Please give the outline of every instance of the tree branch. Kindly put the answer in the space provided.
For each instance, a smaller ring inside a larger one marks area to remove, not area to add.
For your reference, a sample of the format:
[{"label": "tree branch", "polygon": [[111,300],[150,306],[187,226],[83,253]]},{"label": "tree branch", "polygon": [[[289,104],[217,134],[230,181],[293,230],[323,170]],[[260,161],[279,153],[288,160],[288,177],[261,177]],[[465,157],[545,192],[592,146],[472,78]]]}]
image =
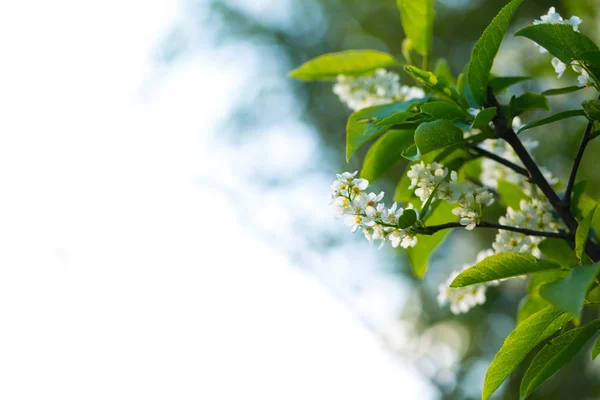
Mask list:
[{"label": "tree branch", "polygon": [[[495,127],[496,136],[505,140],[512,146],[521,161],[530,174],[531,180],[541,190],[567,227],[570,232],[574,234],[577,230],[578,224],[569,207],[564,204],[557,194],[552,188],[543,175],[536,163],[523,145],[515,132],[508,124],[509,123],[492,91],[491,87],[488,87],[488,95],[486,103],[486,107],[496,107],[498,111],[493,120]],[[600,260],[600,247],[588,239],[586,246],[586,252],[595,263]]]},{"label": "tree branch", "polygon": [[488,158],[497,162],[501,164],[519,174],[524,176],[529,179],[530,177],[529,173],[526,169],[519,166],[497,155],[479,147],[474,146],[470,148],[479,155]]},{"label": "tree branch", "polygon": [[563,200],[564,207],[570,208],[571,202],[572,193],[575,182],[576,176],[584,154],[586,148],[591,139],[592,139],[591,134],[593,127],[593,123],[591,120],[588,124],[584,134],[572,168]]},{"label": "tree branch", "polygon": [[[571,240],[571,236],[565,232],[546,232],[498,224],[486,222],[480,222],[475,228],[493,229],[510,231],[523,234],[529,236],[533,236],[564,239]],[[426,227],[423,234],[432,235],[442,230],[456,228],[464,228],[464,226],[457,222],[443,224]]]}]

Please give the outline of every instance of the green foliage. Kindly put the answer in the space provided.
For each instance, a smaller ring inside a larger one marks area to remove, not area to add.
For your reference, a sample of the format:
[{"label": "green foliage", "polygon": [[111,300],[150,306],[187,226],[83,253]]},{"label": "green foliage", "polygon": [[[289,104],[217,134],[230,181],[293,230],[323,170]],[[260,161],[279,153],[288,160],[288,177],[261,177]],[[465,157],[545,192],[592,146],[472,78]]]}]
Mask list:
[{"label": "green foliage", "polygon": [[558,121],[575,117],[581,117],[581,116],[585,117],[586,113],[582,110],[569,110],[571,111],[566,111],[555,114],[549,117],[534,121],[522,127],[517,133],[521,133],[527,130],[538,127],[553,123]]},{"label": "green foliage", "polygon": [[423,56],[428,56],[430,52],[432,44],[433,32],[434,6],[434,0],[397,0],[397,5],[400,11],[402,25],[406,35],[410,41],[413,49]]},{"label": "green foliage", "polygon": [[438,150],[457,143],[463,141],[463,134],[461,129],[453,125],[451,121],[442,119],[436,121],[423,123],[416,129],[414,139],[417,147],[421,155],[423,155],[433,151]]},{"label": "green foliage", "polygon": [[555,338],[538,353],[531,363],[521,382],[521,399],[525,399],[539,387],[543,383],[552,376],[562,367],[567,363],[572,360],[585,344],[600,328],[600,320],[595,320],[587,325],[567,331]]},{"label": "green foliage", "polygon": [[347,50],[347,51],[325,54],[309,61],[289,73],[289,76],[293,78],[307,81],[318,80],[334,80],[339,74],[348,75],[361,75],[375,70],[376,69],[396,64],[399,62],[391,55],[383,52],[371,50]]},{"label": "green foliage", "polygon": [[552,96],[566,94],[572,93],[580,90],[584,89],[584,87],[576,86],[570,86],[568,87],[558,88],[554,89],[550,89],[543,92],[542,91],[542,95],[547,96]]},{"label": "green foliage", "polygon": [[575,60],[581,60],[584,53],[599,50],[598,46],[590,39],[586,36],[579,32],[574,31],[571,25],[567,24],[541,24],[529,26],[519,31],[514,35],[526,37],[536,42],[554,56],[561,60],[563,63],[568,64]]},{"label": "green foliage", "polygon": [[398,227],[402,229],[406,229],[413,226],[417,220],[417,213],[412,209],[406,209],[403,213],[398,219]]},{"label": "green foliage", "polygon": [[494,94],[498,94],[501,93],[510,87],[521,82],[532,79],[530,77],[518,76],[512,77],[496,77],[490,78],[488,84],[492,89]]},{"label": "green foliage", "polygon": [[389,130],[391,126],[370,127],[375,123],[396,113],[404,112],[410,109],[422,100],[413,100],[415,101],[399,102],[366,108],[358,111],[350,115],[347,122],[346,129],[346,159],[349,160],[352,155],[364,144],[376,138],[380,135]]},{"label": "green foliage", "polygon": [[[596,207],[598,203],[583,192],[585,182],[581,182],[576,184],[573,190],[572,207],[574,215],[582,219],[590,213],[590,211]],[[598,240],[600,240],[600,213],[594,214],[591,226],[594,228],[594,237]]]},{"label": "green foliage", "polygon": [[569,246],[565,240],[552,238],[547,238],[538,247],[544,256],[566,268],[573,268],[578,264],[578,260],[573,249]]},{"label": "green foliage", "polygon": [[511,118],[519,116],[527,111],[539,109],[544,110],[550,110],[548,102],[545,96],[535,93],[526,93],[518,97],[514,96],[511,99],[509,106],[509,113]]},{"label": "green foliage", "polygon": [[582,104],[585,114],[590,121],[600,121],[600,100],[587,100],[582,103]]},{"label": "green foliage", "polygon": [[417,68],[413,66],[407,66],[403,69],[418,82],[426,86],[440,95],[460,105],[461,100],[457,90],[444,80],[438,78],[434,73]]},{"label": "green foliage", "polygon": [[390,168],[399,161],[403,159],[402,154],[404,150],[413,144],[413,140],[414,130],[391,130],[378,139],[371,147],[367,153],[364,160],[361,172],[361,177],[373,182],[377,179]]},{"label": "green foliage", "polygon": [[597,273],[599,264],[595,264],[574,268],[569,275],[564,278],[557,281],[542,285],[540,288],[540,294],[544,299],[553,304],[558,308],[567,312],[578,318],[579,316],[587,294],[590,287],[593,283]]},{"label": "green foliage", "polygon": [[[563,278],[568,274],[568,271],[560,270],[553,270],[539,273],[537,273],[531,276],[527,288],[527,295],[521,302],[517,316],[517,324],[520,324],[524,320],[535,313],[550,305],[547,301],[540,296],[539,292],[539,288],[546,283],[553,282]],[[553,260],[559,263],[557,260]]]},{"label": "green foliage", "polygon": [[479,106],[483,106],[487,97],[487,93],[489,80],[489,76],[493,63],[495,57],[515,11],[519,7],[523,0],[513,0],[501,10],[484,31],[474,48],[468,68],[468,80],[471,92],[475,101]]},{"label": "green foliage", "polygon": [[598,338],[595,342],[593,346],[591,356],[592,360],[595,360],[596,358],[600,353],[600,338]]},{"label": "green foliage", "polygon": [[551,270],[561,269],[560,265],[551,261],[539,259],[529,254],[517,253],[501,253],[490,256],[472,267],[467,269],[457,276],[450,286],[456,288],[508,278],[523,275]]},{"label": "green foliage", "polygon": [[491,127],[490,129],[489,123],[493,120],[497,113],[497,107],[491,107],[481,110],[477,115],[472,125],[472,129],[478,129],[482,131],[487,133],[491,132]]},{"label": "green foliage", "polygon": [[[435,250],[449,233],[448,229],[444,231],[440,231],[430,236],[420,236],[417,245],[413,248],[409,248],[406,252],[414,274],[417,278],[421,278],[426,274],[429,262],[432,255]],[[454,206],[446,202],[440,202],[439,204],[435,203],[433,208],[427,219],[428,224],[433,225],[447,222],[448,215],[454,207]]]},{"label": "green foliage", "polygon": [[482,400],[487,400],[497,389],[500,385],[521,362],[530,351],[542,341],[557,332],[571,317],[552,306],[548,306],[532,315],[517,326],[509,335],[488,368],[485,378],[482,396]]},{"label": "green foliage", "polygon": [[459,120],[460,121],[466,121],[467,117],[467,113],[456,105],[452,103],[440,101],[434,101],[420,105],[421,112],[429,115],[435,119],[445,119],[451,121]]},{"label": "green foliage", "polygon": [[447,60],[443,59],[439,59],[436,63],[434,70],[434,74],[440,79],[451,85],[456,85],[456,79],[453,74],[449,64],[448,64]]},{"label": "green foliage", "polygon": [[507,207],[511,207],[516,210],[520,209],[520,200],[532,200],[517,184],[512,183],[505,180],[499,180],[498,183],[497,191],[502,201]]},{"label": "green foliage", "polygon": [[594,216],[596,210],[598,205],[596,204],[594,207],[581,222],[578,226],[576,233],[575,239],[576,247],[575,249],[577,258],[581,264],[583,258],[585,247],[588,239],[591,226]]}]

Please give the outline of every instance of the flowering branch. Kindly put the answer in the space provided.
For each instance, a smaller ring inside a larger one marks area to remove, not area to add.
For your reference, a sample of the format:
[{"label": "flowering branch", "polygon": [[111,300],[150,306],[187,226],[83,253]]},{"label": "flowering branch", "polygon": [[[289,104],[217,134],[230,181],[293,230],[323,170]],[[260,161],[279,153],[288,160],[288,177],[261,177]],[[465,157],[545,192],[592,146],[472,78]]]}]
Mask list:
[{"label": "flowering branch", "polygon": [[[514,130],[510,127],[507,119],[493,92],[491,87],[488,87],[488,94],[486,107],[496,107],[498,111],[493,120],[497,137],[504,139],[511,145],[521,161],[530,174],[531,180],[541,190],[567,227],[572,234],[577,230],[578,223],[568,207],[564,203],[553,189],[544,176],[537,164],[523,145]],[[600,247],[589,240],[586,245],[586,252],[594,262],[600,261]]]},{"label": "flowering branch", "polygon": [[574,163],[570,175],[567,187],[565,194],[563,198],[563,203],[566,208],[570,208],[571,202],[572,193],[577,173],[584,154],[586,148],[588,144],[593,138],[592,131],[593,127],[593,123],[591,120],[588,124],[584,134],[577,154],[575,158]]},{"label": "flowering branch", "polygon": [[497,162],[503,165],[519,174],[524,176],[529,179],[530,175],[526,169],[519,166],[513,163],[508,160],[486,150],[476,146],[470,148],[476,153],[481,156],[488,158]]},{"label": "flowering branch", "polygon": [[[534,236],[572,240],[572,236],[571,236],[565,232],[545,232],[505,225],[486,222],[482,221],[475,226],[475,228],[485,228],[510,231],[523,234],[529,236]],[[428,235],[432,235],[442,230],[456,228],[464,228],[460,223],[453,222],[444,224],[426,227],[421,234]]]}]

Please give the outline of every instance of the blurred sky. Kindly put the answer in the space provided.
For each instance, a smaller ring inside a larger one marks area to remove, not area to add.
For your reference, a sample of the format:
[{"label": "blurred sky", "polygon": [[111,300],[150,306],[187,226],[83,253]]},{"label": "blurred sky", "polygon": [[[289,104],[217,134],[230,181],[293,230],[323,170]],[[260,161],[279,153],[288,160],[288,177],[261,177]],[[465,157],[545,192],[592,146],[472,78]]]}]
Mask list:
[{"label": "blurred sky", "polygon": [[[390,325],[410,294],[405,281],[391,277],[389,258],[360,241],[324,254],[310,250],[311,231],[346,232],[330,217],[327,205],[331,166],[310,167],[325,157],[315,134],[294,115],[234,145],[219,135],[248,81],[279,66],[268,66],[273,59],[247,44],[231,44],[226,48],[214,48],[209,40],[194,43],[186,55],[169,64],[156,61],[170,31],[200,28],[189,24],[186,5],[173,1],[8,1],[0,3],[0,44],[4,55],[0,72],[0,303],[0,399],[228,399],[258,396],[264,399],[435,399],[436,392],[408,361],[391,355],[368,327]],[[241,4],[285,24],[286,2],[237,0]],[[252,182],[258,171],[291,183],[264,194]],[[280,106],[294,109],[294,102],[284,94]],[[292,223],[299,217],[307,222],[301,231]],[[202,34],[209,38],[212,33],[208,24]]]}]

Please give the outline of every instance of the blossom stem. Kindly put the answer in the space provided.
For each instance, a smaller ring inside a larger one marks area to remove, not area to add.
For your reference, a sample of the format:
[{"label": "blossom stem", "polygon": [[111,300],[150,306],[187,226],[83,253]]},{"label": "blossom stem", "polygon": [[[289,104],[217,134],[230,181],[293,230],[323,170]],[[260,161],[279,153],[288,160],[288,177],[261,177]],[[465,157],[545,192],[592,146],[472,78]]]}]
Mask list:
[{"label": "blossom stem", "polygon": [[591,120],[588,124],[582,139],[579,149],[575,158],[574,163],[572,168],[563,200],[565,207],[570,208],[571,202],[572,193],[575,182],[576,176],[584,154],[586,148],[589,142],[593,139],[592,132],[593,127],[593,123]]},{"label": "blossom stem", "polygon": [[488,158],[497,162],[503,165],[517,173],[526,177],[526,178],[530,178],[530,174],[526,169],[519,166],[493,153],[479,147],[474,146],[470,148],[479,155]]},{"label": "blossom stem", "polygon": [[[546,232],[498,224],[486,222],[481,222],[475,226],[478,228],[482,228],[502,230],[510,231],[520,233],[529,236],[533,236],[564,239],[573,239],[570,235],[565,232]],[[418,232],[427,235],[432,235],[442,230],[456,228],[464,228],[464,226],[457,222],[453,222],[444,224],[426,227],[423,232]]]},{"label": "blossom stem", "polygon": [[[521,161],[530,174],[531,182],[535,183],[545,196],[563,221],[571,233],[575,233],[579,224],[571,212],[569,207],[565,205],[546,179],[538,166],[522,143],[513,129],[509,126],[509,122],[492,91],[491,87],[488,87],[488,96],[486,104],[487,107],[496,107],[498,111],[493,120],[497,137],[504,139],[511,145]],[[588,241],[586,245],[586,252],[594,262],[600,261],[600,247],[591,241]]]}]

